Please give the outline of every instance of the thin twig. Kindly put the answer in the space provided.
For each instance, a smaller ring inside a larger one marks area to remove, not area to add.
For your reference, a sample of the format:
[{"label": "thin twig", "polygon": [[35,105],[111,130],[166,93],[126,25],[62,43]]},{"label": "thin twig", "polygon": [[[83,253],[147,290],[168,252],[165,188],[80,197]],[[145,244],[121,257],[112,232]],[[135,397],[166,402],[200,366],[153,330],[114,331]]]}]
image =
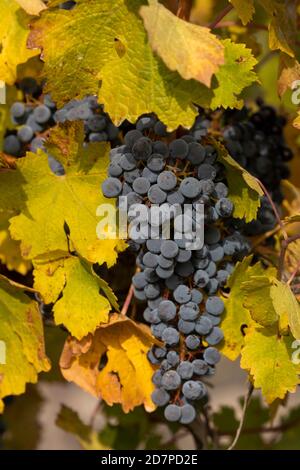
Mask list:
[{"label": "thin twig", "polygon": [[210,29],[214,29],[218,24],[233,8],[233,6],[231,5],[227,5],[216,17],[210,25],[208,26]]},{"label": "thin twig", "polygon": [[130,287],[126,298],[121,311],[121,315],[125,316],[126,315],[132,299],[134,291],[133,285],[130,286]]},{"label": "thin twig", "polygon": [[297,264],[295,269],[291,275],[287,282],[287,285],[291,285],[292,282],[296,276],[300,269],[300,259],[299,262]]},{"label": "thin twig", "polygon": [[243,426],[245,419],[247,408],[251,398],[253,391],[254,388],[252,384],[249,384],[249,386],[247,392],[245,396],[242,413],[242,415],[236,434],[232,443],[229,447],[228,450],[233,450],[237,443],[241,434]]},{"label": "thin twig", "polygon": [[192,7],[192,0],[179,0],[179,5],[177,11],[177,16],[180,18],[186,20],[184,21],[189,21]]},{"label": "thin twig", "polygon": [[287,249],[290,243],[291,243],[299,239],[300,239],[300,234],[298,234],[288,237],[284,240],[282,240],[278,266],[278,277],[281,281],[283,274],[284,270],[285,258]]},{"label": "thin twig", "polygon": [[256,179],[257,183],[259,184],[268,200],[273,210],[275,216],[285,239],[289,238],[288,237],[285,227],[282,221],[276,206],[270,194],[262,182],[258,179]]}]

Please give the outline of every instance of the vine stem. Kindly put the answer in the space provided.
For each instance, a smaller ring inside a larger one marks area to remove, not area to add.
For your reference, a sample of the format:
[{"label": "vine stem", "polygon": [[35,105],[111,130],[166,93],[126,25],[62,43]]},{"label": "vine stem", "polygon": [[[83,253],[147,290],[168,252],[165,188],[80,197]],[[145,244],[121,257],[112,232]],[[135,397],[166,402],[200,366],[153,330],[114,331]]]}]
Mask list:
[{"label": "vine stem", "polygon": [[249,384],[249,386],[247,392],[245,396],[242,412],[242,415],[237,431],[232,443],[227,450],[233,450],[237,443],[240,437],[244,423],[246,414],[247,408],[249,404],[254,388],[252,384]]},{"label": "vine stem", "polygon": [[133,284],[131,284],[121,311],[121,315],[125,316],[126,315],[132,299],[134,290]]},{"label": "vine stem", "polygon": [[[290,243],[291,243],[299,239],[300,239],[300,234],[295,234],[295,235],[288,237],[282,241],[278,267],[278,275],[279,279],[282,279],[284,268],[285,257],[287,249]],[[290,283],[294,279],[291,279]],[[296,272],[294,276],[297,274]]]},{"label": "vine stem", "polygon": [[270,194],[262,182],[258,179],[256,179],[257,182],[260,186],[268,200],[273,210],[275,216],[285,239],[288,239],[288,236],[283,223],[280,216],[276,206]]},{"label": "vine stem", "polygon": [[300,259],[295,269],[291,275],[287,282],[287,285],[291,285],[292,282],[296,276],[300,269]]},{"label": "vine stem", "polygon": [[195,421],[187,426],[193,436],[194,439],[198,450],[208,450],[207,433],[206,425],[200,416],[198,415]]},{"label": "vine stem", "polygon": [[193,1],[191,0],[179,0],[178,4],[177,15],[178,17],[187,21],[189,21],[190,17],[191,10]]},{"label": "vine stem", "polygon": [[214,22],[210,23],[208,27],[211,29],[212,29],[216,28],[218,24],[233,8],[233,6],[231,5],[227,5],[216,17],[213,21]]}]

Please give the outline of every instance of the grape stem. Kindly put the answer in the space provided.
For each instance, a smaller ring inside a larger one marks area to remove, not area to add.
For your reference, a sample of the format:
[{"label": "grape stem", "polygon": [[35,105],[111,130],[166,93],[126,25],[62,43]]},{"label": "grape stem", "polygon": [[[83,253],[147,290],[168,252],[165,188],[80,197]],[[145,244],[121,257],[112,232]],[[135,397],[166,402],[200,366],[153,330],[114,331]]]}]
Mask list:
[{"label": "grape stem", "polygon": [[177,15],[180,18],[186,21],[189,21],[192,7],[193,0],[179,0],[178,4]]},{"label": "grape stem", "polygon": [[218,14],[214,20],[208,27],[211,29],[213,29],[217,27],[217,26],[220,22],[233,8],[233,6],[232,5],[228,5]]},{"label": "grape stem", "polygon": [[252,384],[249,384],[247,392],[246,392],[242,411],[242,415],[237,431],[232,443],[227,450],[233,450],[237,443],[241,434],[245,419],[247,408],[249,404],[254,388]]},{"label": "grape stem", "polygon": [[131,284],[121,311],[121,315],[126,316],[127,314],[128,309],[130,305],[133,295],[134,290],[133,285],[134,284]]},{"label": "grape stem", "polygon": [[[300,234],[296,234],[292,236],[291,236],[286,239],[282,241],[281,246],[278,269],[278,275],[279,279],[281,279],[283,274],[284,269],[284,265],[287,248],[288,248],[289,244],[300,239]],[[291,278],[288,280],[288,284],[290,284],[296,275],[298,271],[300,266],[297,265],[296,272],[292,274]]]},{"label": "grape stem", "polygon": [[282,232],[285,240],[289,239],[288,238],[287,231],[286,233],[285,227],[282,221],[276,206],[270,194],[262,182],[258,179],[256,179],[257,182],[260,186],[268,200],[273,210],[275,216]]}]

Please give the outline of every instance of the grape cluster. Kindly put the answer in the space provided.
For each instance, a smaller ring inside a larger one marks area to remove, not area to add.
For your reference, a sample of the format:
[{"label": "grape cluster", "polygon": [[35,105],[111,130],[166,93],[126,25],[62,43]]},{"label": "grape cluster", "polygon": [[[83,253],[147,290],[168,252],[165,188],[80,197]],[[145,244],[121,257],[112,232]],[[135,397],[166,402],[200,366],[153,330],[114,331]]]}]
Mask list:
[{"label": "grape cluster", "polygon": [[110,141],[116,144],[119,130],[111,121],[107,114],[103,112],[103,107],[99,105],[96,96],[88,96],[81,100],[72,100],[69,102],[62,108],[56,111],[54,115],[55,122],[62,123],[69,121],[84,121],[85,140],[89,142],[95,142]]},{"label": "grape cluster", "polygon": [[[137,121],[136,128],[126,133],[123,145],[112,150],[110,156],[111,160],[107,178],[102,185],[103,194],[109,198],[125,196],[127,200],[129,217],[136,204],[142,204],[150,211],[154,204],[160,207],[159,218],[152,214],[139,222],[139,230],[130,232],[131,244],[137,252],[136,262],[138,271],[133,277],[134,294],[137,299],[148,304],[143,313],[144,320],[151,325],[152,335],[164,344],[153,347],[148,354],[149,361],[159,367],[153,375],[153,383],[157,386],[152,396],[154,404],[165,407],[164,413],[167,420],[186,424],[192,422],[196,415],[196,404],[202,404],[208,394],[202,377],[213,374],[215,365],[221,358],[215,346],[223,340],[223,334],[219,326],[224,307],[219,291],[232,271],[236,260],[242,258],[249,250],[248,243],[240,233],[229,229],[233,206],[228,196],[223,166],[217,161],[217,151],[204,140],[200,142],[190,133],[173,139],[167,134],[165,126],[152,116],[144,116]],[[204,244],[201,248],[193,250],[187,248],[186,241],[190,239],[189,233],[184,233],[184,239],[175,237],[177,224],[182,222],[182,217],[191,217],[191,226],[195,225],[194,214],[175,214],[170,218],[170,211],[164,210],[172,206],[198,203],[204,204]],[[171,239],[163,238],[164,223],[172,223]],[[223,226],[226,220],[226,232]]]},{"label": "grape cluster", "polygon": [[[103,112],[103,107],[99,105],[95,96],[89,96],[81,100],[73,100],[69,102],[62,108],[57,110],[55,104],[49,95],[44,95],[41,87],[34,78],[26,77],[18,85],[19,89],[23,92],[24,99],[13,103],[10,110],[11,123],[16,127],[16,130],[8,130],[4,139],[3,146],[4,152],[15,157],[21,157],[25,155],[27,151],[36,152],[39,148],[46,152],[44,145],[47,131],[58,123],[63,123],[69,121],[76,121],[80,120],[84,122],[85,138],[85,142],[92,142],[111,141],[114,146],[119,143],[118,139],[119,129],[111,121],[107,114]],[[61,164],[50,155],[48,155],[49,165],[51,169],[56,175],[64,175],[64,170]]]},{"label": "grape cluster", "polygon": [[[232,157],[243,167],[262,182],[270,194],[273,200],[279,207],[282,204],[283,196],[281,189],[281,181],[289,177],[289,169],[287,163],[293,158],[293,154],[290,148],[286,144],[283,131],[286,121],[284,117],[277,114],[275,109],[266,105],[260,100],[258,100],[259,109],[253,113],[246,107],[239,111],[234,111],[226,112],[224,118],[227,124],[223,131],[223,135],[227,149]],[[246,226],[245,230],[248,235],[255,235],[271,230],[276,225],[276,221],[274,213],[267,198],[263,196],[261,206],[258,213],[257,219]]]}]

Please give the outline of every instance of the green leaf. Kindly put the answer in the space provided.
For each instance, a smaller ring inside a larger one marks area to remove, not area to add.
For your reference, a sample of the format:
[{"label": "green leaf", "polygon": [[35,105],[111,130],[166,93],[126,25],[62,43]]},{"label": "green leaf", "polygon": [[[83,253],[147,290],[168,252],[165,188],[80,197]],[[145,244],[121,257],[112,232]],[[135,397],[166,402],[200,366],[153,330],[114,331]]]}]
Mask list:
[{"label": "green leaf", "polygon": [[263,194],[263,192],[255,178],[251,175],[234,160],[229,154],[223,145],[216,141],[214,141],[214,146],[217,148],[220,162],[226,167],[226,176],[229,188],[229,196],[234,204],[234,217],[239,218],[244,218],[247,223],[256,218],[257,211],[260,206],[260,198]]},{"label": "green leaf", "polygon": [[3,410],[3,398],[10,395],[17,395],[25,392],[26,383],[36,383],[38,373],[49,370],[50,365],[45,353],[44,349],[43,328],[40,314],[37,303],[31,300],[20,288],[1,277],[0,282],[0,337],[1,341],[0,346],[1,353],[0,362],[0,411]]},{"label": "green leaf", "polygon": [[194,79],[210,87],[212,75],[218,71],[220,65],[224,64],[224,47],[219,39],[211,33],[209,29],[180,19],[156,0],[149,0],[149,6],[143,6],[140,10],[152,49],[159,55],[170,70],[178,72],[185,80]]},{"label": "green leaf", "polygon": [[213,89],[214,95],[210,105],[212,109],[216,109],[220,107],[228,108],[242,108],[243,101],[238,99],[238,98],[243,89],[247,87],[257,80],[257,76],[253,69],[257,62],[250,50],[243,44],[239,44],[233,43],[229,38],[222,41],[225,48],[225,62],[216,73],[216,78],[218,82],[218,86]]},{"label": "green leaf", "polygon": [[[31,451],[37,448],[41,437],[41,425],[39,421],[43,403],[43,399],[40,394],[37,386],[29,384],[26,388],[26,393],[16,398],[6,407],[4,417],[3,417],[6,427],[9,432],[5,432],[2,438],[3,446],[5,450],[26,450]],[[24,429],[30,430],[30,432],[24,432]]]},{"label": "green leaf", "polygon": [[248,310],[243,305],[244,298],[243,291],[243,283],[251,279],[251,276],[258,276],[264,274],[264,269],[260,263],[250,266],[253,257],[249,256],[242,261],[237,263],[234,271],[228,280],[227,287],[231,288],[228,297],[223,297],[225,305],[225,311],[221,326],[224,333],[224,341],[220,349],[225,356],[231,360],[237,359],[244,345],[245,336],[245,330],[255,323],[254,322]]},{"label": "green leaf", "polygon": [[253,0],[229,0],[230,2],[234,7],[239,17],[244,25],[246,25],[252,18],[255,11]]},{"label": "green leaf", "polygon": [[0,79],[10,85],[13,85],[17,76],[17,65],[24,63],[30,58],[38,54],[38,51],[27,50],[26,45],[29,33],[29,21],[30,17],[21,9],[19,4],[14,0],[0,0],[0,13],[1,17],[0,32],[0,42],[1,46],[0,53]]},{"label": "green leaf", "polygon": [[[50,91],[53,98],[59,105],[71,99],[83,97],[89,94],[98,94],[100,102],[105,105],[105,109],[117,125],[127,119],[134,123],[141,114],[155,112],[171,131],[181,124],[187,128],[191,127],[198,112],[195,103],[208,107],[212,94],[207,88],[194,80],[184,81],[177,72],[170,71],[159,57],[154,54],[148,41],[143,22],[138,13],[141,6],[146,2],[142,0],[92,0],[88,2],[79,0],[75,9],[71,11],[52,9],[42,12],[41,18],[32,23],[32,31],[29,42],[32,47],[42,47],[45,64],[46,90]],[[74,70],[76,70],[76,80],[74,80]]]},{"label": "green leaf", "polygon": [[245,344],[241,353],[241,367],[247,370],[252,377],[255,388],[260,388],[264,397],[269,404],[278,398],[283,399],[288,392],[295,392],[299,381],[298,375],[299,373],[299,367],[291,361],[292,353],[291,344],[293,340],[291,336],[279,336],[276,327],[270,328],[264,328],[252,326],[247,332],[245,339]]},{"label": "green leaf", "polygon": [[[77,252],[82,257],[91,262],[106,263],[110,268],[116,261],[119,251],[125,249],[126,245],[122,240],[112,239],[101,240],[97,238],[96,227],[98,222],[96,214],[97,207],[103,203],[115,205],[101,194],[101,183],[106,177],[106,171],[108,160],[109,144],[96,143],[82,147],[83,132],[77,132],[79,127],[74,124],[53,131],[53,138],[49,146],[55,155],[64,164],[66,175],[58,176],[52,173],[49,167],[47,154],[41,151],[36,154],[28,153],[26,157],[17,160],[17,169],[0,173],[1,192],[0,197],[1,206],[11,207],[14,212],[19,214],[10,219],[10,232],[13,238],[21,241],[21,252],[24,258],[45,261],[58,259],[69,255],[70,249]],[[66,226],[71,234],[66,236]],[[58,141],[57,148],[54,148],[54,141]]]}]

